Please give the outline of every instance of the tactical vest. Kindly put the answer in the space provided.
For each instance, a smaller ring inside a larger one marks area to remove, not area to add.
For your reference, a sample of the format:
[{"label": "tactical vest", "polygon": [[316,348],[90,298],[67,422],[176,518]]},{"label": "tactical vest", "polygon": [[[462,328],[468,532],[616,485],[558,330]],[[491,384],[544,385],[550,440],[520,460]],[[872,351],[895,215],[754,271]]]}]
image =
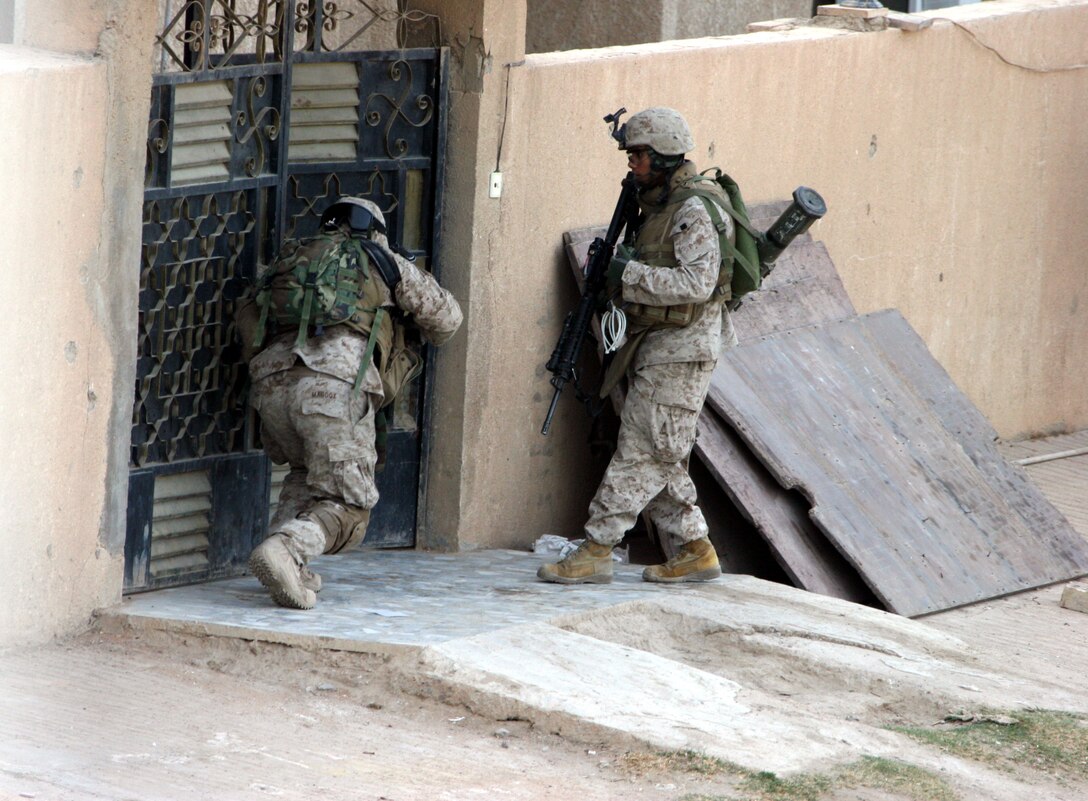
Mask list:
[{"label": "tactical vest", "polygon": [[296,346],[301,347],[309,336],[320,336],[328,326],[344,325],[366,338],[367,344],[355,383],[355,391],[359,390],[372,359],[376,361],[384,393],[384,405],[389,405],[404,386],[421,371],[421,359],[406,343],[404,328],[382,304],[385,300],[380,272],[376,269],[362,244],[355,238],[339,233],[325,233],[307,240],[287,242],[270,269],[259,282],[256,300],[260,315],[254,346],[260,347],[270,326],[279,331],[296,330]]},{"label": "tactical vest", "polygon": [[[632,258],[649,266],[674,268],[678,265],[672,237],[673,219],[682,204],[691,197],[699,197],[703,202],[719,235],[719,241],[727,236],[728,227],[718,207],[731,208],[731,201],[715,180],[696,175],[686,179],[673,188],[664,207],[652,207],[639,201],[644,213],[644,221],[637,234]],[[658,306],[639,303],[628,303],[624,308],[630,326],[658,328],[681,327],[689,325],[706,303],[729,301],[733,259],[725,248],[720,247],[721,257],[717,282],[711,298],[703,303],[690,303],[667,306]]]}]

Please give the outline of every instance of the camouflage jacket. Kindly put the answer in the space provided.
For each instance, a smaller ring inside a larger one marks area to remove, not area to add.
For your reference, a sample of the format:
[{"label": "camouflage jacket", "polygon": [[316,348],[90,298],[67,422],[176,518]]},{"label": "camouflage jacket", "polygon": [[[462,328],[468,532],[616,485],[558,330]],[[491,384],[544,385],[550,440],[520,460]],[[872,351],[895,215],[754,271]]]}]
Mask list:
[{"label": "camouflage jacket", "polygon": [[[638,201],[646,217],[638,238],[643,239],[643,232],[663,227],[671,238],[677,264],[673,266],[653,266],[634,259],[628,262],[622,274],[622,297],[624,301],[650,305],[667,306],[689,303],[702,304],[694,319],[685,327],[650,331],[642,341],[630,365],[632,369],[655,364],[717,360],[723,346],[722,332],[728,313],[722,302],[710,301],[718,280],[721,256],[717,232],[702,201],[696,197],[689,198],[677,207],[667,207],[667,197],[675,188],[697,174],[692,162],[685,162],[676,171],[667,187]],[[657,220],[658,215],[671,213],[671,220]],[[731,217],[722,213],[724,219],[733,231]]]}]

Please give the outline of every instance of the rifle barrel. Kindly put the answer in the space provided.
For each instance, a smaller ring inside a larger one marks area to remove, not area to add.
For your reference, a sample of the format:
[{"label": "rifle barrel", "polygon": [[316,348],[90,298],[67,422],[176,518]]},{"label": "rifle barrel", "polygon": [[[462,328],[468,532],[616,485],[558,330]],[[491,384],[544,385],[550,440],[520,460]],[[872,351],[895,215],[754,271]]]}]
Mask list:
[{"label": "rifle barrel", "polygon": [[562,390],[562,386],[560,386],[555,389],[543,426],[541,430],[541,434],[546,436],[549,431],[552,419],[556,410],[557,406]]}]

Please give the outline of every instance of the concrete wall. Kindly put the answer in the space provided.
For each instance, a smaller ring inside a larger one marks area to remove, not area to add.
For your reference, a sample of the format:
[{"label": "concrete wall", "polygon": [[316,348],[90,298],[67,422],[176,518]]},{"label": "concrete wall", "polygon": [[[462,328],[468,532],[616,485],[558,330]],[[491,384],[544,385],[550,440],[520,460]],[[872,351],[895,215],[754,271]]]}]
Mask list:
[{"label": "concrete wall", "polygon": [[696,37],[728,35],[743,33],[748,23],[781,18],[810,18],[813,8],[811,0],[645,0],[619,3],[612,0],[529,0],[526,50],[535,53],[644,43]]},{"label": "concrete wall", "polygon": [[[505,71],[496,63],[474,104],[505,114],[477,113],[473,153],[455,126],[451,144],[452,257],[470,259],[469,320],[464,359],[464,413],[440,415],[435,434],[445,451],[461,453],[465,472],[431,484],[436,497],[452,491],[460,547],[525,546],[542,533],[578,534],[600,468],[588,460],[585,416],[569,388],[548,439],[538,433],[551,393],[543,366],[574,296],[560,241],[563,231],[608,220],[625,166],[600,117],[618,106],[674,105],[686,114],[694,130],[699,165],[720,165],[738,179],[750,202],[785,199],[798,183],[819,189],[831,211],[812,233],[827,244],[855,305],[863,312],[898,306],[960,386],[1005,436],[1088,427],[1088,316],[1081,307],[1088,302],[1088,195],[1083,191],[1088,175],[1088,70],[1063,68],[1088,62],[1088,0],[1008,1],[944,10],[931,28],[915,34],[892,30],[864,33],[817,28],[528,57]],[[487,175],[495,166],[497,132],[502,131],[503,197],[487,199]],[[499,44],[480,29],[485,52]]]},{"label": "concrete wall", "polygon": [[7,155],[0,163],[0,194],[4,199],[4,224],[0,229],[0,287],[7,311],[0,326],[0,371],[6,377],[0,399],[0,427],[8,456],[0,467],[0,563],[7,602],[0,609],[0,645],[43,640],[84,627],[93,609],[119,600],[121,591],[128,452],[135,356],[136,296],[143,166],[149,83],[150,26],[137,2],[37,0],[15,29],[16,45],[0,47],[0,147]]}]

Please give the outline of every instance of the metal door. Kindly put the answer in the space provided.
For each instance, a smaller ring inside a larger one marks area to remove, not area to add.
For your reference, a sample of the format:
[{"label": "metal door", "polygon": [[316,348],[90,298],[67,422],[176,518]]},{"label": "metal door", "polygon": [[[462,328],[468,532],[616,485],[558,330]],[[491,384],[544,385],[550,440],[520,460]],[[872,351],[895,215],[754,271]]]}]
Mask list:
[{"label": "metal door", "polygon": [[[411,31],[438,24],[433,16],[408,10],[403,0],[394,11],[359,0],[313,3],[279,0],[160,0],[163,21],[156,39],[156,63],[148,133],[139,306],[137,370],[132,433],[125,580],[126,592],[192,582],[240,573],[251,548],[263,533],[279,476],[260,449],[258,424],[245,405],[247,379],[231,316],[231,305],[285,239],[313,234],[323,209],[342,194],[369,197],[385,212],[390,233],[424,265],[432,265],[437,246],[446,101],[446,52],[436,47],[404,48]],[[412,545],[419,494],[428,369],[395,408],[388,444],[388,464],[377,483],[383,499],[373,514],[366,543],[381,546]],[[382,37],[381,27],[394,28],[397,50],[363,50],[364,45]]]}]

